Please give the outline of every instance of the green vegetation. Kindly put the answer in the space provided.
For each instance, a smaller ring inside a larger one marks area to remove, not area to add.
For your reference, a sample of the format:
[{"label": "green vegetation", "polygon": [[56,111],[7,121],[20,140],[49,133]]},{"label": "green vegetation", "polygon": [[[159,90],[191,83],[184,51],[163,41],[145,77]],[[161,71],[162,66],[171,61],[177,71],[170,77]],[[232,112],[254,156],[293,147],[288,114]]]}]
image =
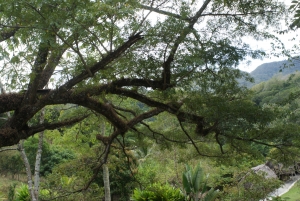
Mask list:
[{"label": "green vegetation", "polygon": [[[90,200],[109,200],[128,201],[132,196],[136,199],[202,200],[249,201],[262,199],[280,183],[275,179],[266,179],[265,175],[253,174],[250,168],[263,163],[269,159],[291,165],[300,153],[300,139],[298,73],[286,79],[279,77],[259,85],[250,90],[239,85],[238,79],[253,80],[235,67],[248,58],[259,58],[273,54],[289,54],[275,34],[282,19],[286,19],[290,13],[285,4],[274,0],[245,1],[237,0],[207,0],[203,1],[167,0],[103,0],[99,1],[81,0],[6,0],[0,4],[0,157],[0,173],[15,178],[26,175],[26,184],[15,186],[10,183],[0,185],[5,197],[11,200]],[[251,48],[244,36],[260,40],[268,39],[273,47],[271,53]]]},{"label": "green vegetation", "polygon": [[15,200],[16,196],[16,188],[23,186],[27,187],[27,185],[24,185],[24,183],[18,180],[15,180],[9,177],[0,176],[0,200],[2,201],[9,200]]},{"label": "green vegetation", "polygon": [[182,176],[183,176],[183,188],[185,192],[185,194],[188,200],[198,201],[200,196],[202,198],[201,199],[209,201],[210,199],[211,201],[215,200],[218,195],[218,191],[215,191],[212,187],[211,189],[207,189],[207,177],[203,171],[199,164],[193,169],[188,165],[186,165],[186,169]]},{"label": "green vegetation", "polygon": [[163,185],[162,184],[154,183],[146,188],[145,190],[135,189],[133,193],[132,199],[135,201],[157,201],[168,200],[181,201],[185,201],[185,198],[183,194],[181,193],[179,189],[175,189],[175,188],[167,184]]},{"label": "green vegetation", "polygon": [[15,200],[18,201],[30,201],[31,199],[30,200],[30,195],[28,187],[28,185],[24,184],[21,185],[21,186],[16,189],[15,196]]},{"label": "green vegetation", "polygon": [[249,82],[245,82],[244,80],[240,80],[241,84],[242,84],[248,87],[251,87],[262,82],[266,81],[270,79],[274,76],[285,76],[293,73],[300,70],[300,63],[297,57],[287,60],[279,61],[267,63],[265,63],[259,66],[254,70],[250,73],[249,72],[250,76],[254,78],[254,82],[253,83]]},{"label": "green vegetation", "polygon": [[298,201],[300,197],[300,191],[299,187],[300,183],[299,180],[289,191],[281,196],[280,195],[281,200],[286,201]]}]

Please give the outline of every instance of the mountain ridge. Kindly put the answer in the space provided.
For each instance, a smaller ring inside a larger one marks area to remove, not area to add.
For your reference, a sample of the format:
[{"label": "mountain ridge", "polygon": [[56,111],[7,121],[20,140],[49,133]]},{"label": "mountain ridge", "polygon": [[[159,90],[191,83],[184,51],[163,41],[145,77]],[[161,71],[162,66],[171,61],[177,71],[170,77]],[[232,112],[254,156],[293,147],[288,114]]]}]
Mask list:
[{"label": "mountain ridge", "polygon": [[268,80],[275,76],[280,74],[283,75],[288,75],[300,70],[300,58],[296,57],[289,60],[285,60],[279,61],[270,62],[259,65],[256,69],[249,73],[248,74],[252,77],[254,78],[254,83],[252,83],[248,82],[243,79],[240,79],[239,82],[240,84],[249,88],[250,88],[255,85]]}]

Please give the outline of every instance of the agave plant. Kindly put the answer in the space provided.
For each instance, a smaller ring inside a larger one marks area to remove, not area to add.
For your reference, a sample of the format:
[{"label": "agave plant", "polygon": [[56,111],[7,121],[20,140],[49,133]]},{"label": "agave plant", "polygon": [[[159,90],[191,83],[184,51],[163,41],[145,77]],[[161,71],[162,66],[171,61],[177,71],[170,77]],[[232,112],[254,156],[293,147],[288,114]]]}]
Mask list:
[{"label": "agave plant", "polygon": [[181,193],[180,189],[175,188],[172,186],[168,184],[165,184],[155,183],[151,185],[146,187],[144,190],[139,189],[135,189],[133,195],[132,194],[132,199],[135,201],[170,201],[168,200],[175,201],[184,201],[185,199],[184,195]]},{"label": "agave plant", "polygon": [[211,201],[215,200],[218,195],[218,191],[217,191],[212,188],[209,190],[207,190],[207,177],[200,166],[200,164],[198,164],[195,169],[193,169],[188,165],[186,165],[186,169],[183,173],[183,187],[185,191],[185,195],[186,195],[188,201]]},{"label": "agave plant", "polygon": [[30,195],[28,187],[28,185],[24,184],[23,184],[18,188],[16,190],[16,199],[14,200],[19,201],[30,201]]}]

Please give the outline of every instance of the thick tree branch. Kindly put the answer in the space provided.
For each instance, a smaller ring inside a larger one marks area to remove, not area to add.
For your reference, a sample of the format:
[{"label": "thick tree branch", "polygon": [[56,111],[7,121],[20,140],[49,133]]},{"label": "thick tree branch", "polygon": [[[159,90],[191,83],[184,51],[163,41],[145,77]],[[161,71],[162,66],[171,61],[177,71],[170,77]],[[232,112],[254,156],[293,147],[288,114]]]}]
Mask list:
[{"label": "thick tree branch", "polygon": [[171,79],[171,64],[173,61],[176,53],[179,47],[179,46],[184,40],[189,33],[193,31],[193,28],[197,21],[201,16],[204,11],[207,7],[211,0],[206,0],[196,14],[191,18],[190,19],[188,26],[184,28],[181,32],[181,33],[176,39],[171,49],[168,57],[164,63],[163,64],[163,78],[162,76],[164,86],[163,88],[165,89],[170,87]]},{"label": "thick tree branch", "polygon": [[39,82],[37,88],[38,89],[42,89],[48,84],[49,80],[53,74],[54,71],[57,65],[58,65],[61,58],[64,53],[67,49],[66,45],[65,47],[61,47],[58,51],[52,51],[50,56],[48,60],[44,70],[42,72],[40,76]]},{"label": "thick tree branch", "polygon": [[97,135],[96,138],[101,141],[105,144],[111,144],[115,138],[119,135],[123,135],[130,129],[136,130],[134,128],[134,126],[139,123],[140,123],[144,120],[152,117],[159,114],[160,113],[164,110],[157,108],[154,109],[137,116],[124,124],[127,126],[121,129],[120,130],[117,126],[118,129],[109,136],[104,136],[100,134]]},{"label": "thick tree branch", "polygon": [[117,128],[121,131],[127,131],[128,127],[127,129],[126,121],[125,123],[117,114],[112,106],[108,103],[100,103],[100,102],[90,98],[86,98],[84,99],[78,100],[74,100],[73,103],[86,107],[95,111],[101,114],[106,117],[108,121],[109,121]]},{"label": "thick tree branch", "polygon": [[32,71],[30,75],[30,82],[28,86],[28,90],[27,90],[23,101],[23,105],[27,104],[32,103],[35,101],[37,92],[38,86],[42,72],[43,71],[46,64],[47,59],[49,51],[49,46],[48,41],[49,40],[40,42],[38,49],[37,55],[33,66]]},{"label": "thick tree branch", "polygon": [[36,133],[46,130],[52,130],[65,126],[72,125],[81,121],[88,116],[84,116],[77,118],[71,119],[64,121],[50,124],[46,123],[31,127],[25,127],[24,126],[22,130],[15,129],[10,127],[4,127],[0,129],[0,147],[9,146],[16,144],[22,139],[26,139],[30,136],[34,135]]},{"label": "thick tree branch", "polygon": [[24,130],[20,131],[19,131],[16,129],[8,127],[5,127],[0,129],[0,147],[11,146],[16,144],[19,143],[20,139],[25,139],[29,137],[25,131]]},{"label": "thick tree branch", "polygon": [[139,123],[140,123],[144,120],[150,118],[159,114],[165,110],[159,108],[155,108],[155,109],[149,111],[137,116],[131,120],[127,123],[127,126],[130,128],[134,126]]},{"label": "thick tree branch", "polygon": [[[91,109],[105,116],[113,125],[122,130],[126,130],[127,125],[118,115],[114,110],[112,106],[108,104],[104,104],[87,97],[89,92],[93,95],[98,95],[104,92],[107,93],[111,93],[130,97],[142,102],[152,107],[160,108],[161,110],[166,111],[175,115],[182,121],[186,121],[196,123],[203,122],[203,117],[179,111],[179,107],[175,107],[174,104],[167,104],[155,101],[145,96],[129,90],[119,88],[114,86],[109,85],[105,85],[100,87],[97,87],[79,92],[73,91],[69,91],[62,94],[58,93],[56,96],[52,96],[58,91],[54,90],[47,95],[40,97],[39,101],[36,104],[29,108],[23,107],[18,111],[22,117],[19,122],[16,118],[12,118],[7,125],[24,125],[24,123],[34,115],[36,111],[37,111],[46,105],[57,104],[73,103],[78,104]],[[0,108],[0,112],[4,112],[14,110],[18,108],[22,98],[22,94],[5,94],[0,96],[0,103],[2,102]],[[123,80],[120,81],[113,84],[120,85],[124,85]],[[28,109],[30,109],[30,113],[29,114]],[[32,110],[33,107],[36,110]],[[147,82],[142,83],[146,84]]]},{"label": "thick tree branch", "polygon": [[66,120],[64,121],[53,123],[45,123],[30,127],[28,129],[26,132],[27,132],[29,136],[31,136],[39,132],[41,132],[47,130],[52,130],[66,126],[72,125],[79,122],[88,117],[88,115],[87,115],[80,117]]},{"label": "thick tree branch", "polygon": [[[185,112],[179,111],[179,107],[174,106],[174,104],[167,104],[156,101],[149,98],[148,97],[129,90],[116,88],[115,90],[109,91],[114,94],[117,94],[129,97],[139,101],[148,105],[148,106],[155,107],[163,109],[163,110],[175,115],[179,118],[180,121],[185,122],[191,122],[196,123],[203,122],[204,118],[203,117],[192,114]],[[180,106],[180,103],[176,103],[179,104]]]},{"label": "thick tree branch", "polygon": [[[112,88],[105,88],[109,85],[105,85],[102,90],[98,90],[94,88],[89,88],[89,90],[79,92],[75,92],[69,91],[62,96],[54,98],[54,100],[50,99],[48,95],[43,98],[51,102],[47,104],[53,103],[51,104],[73,103],[86,107],[95,111],[101,114],[107,118],[115,127],[119,129],[121,133],[125,132],[136,124],[147,118],[154,116],[164,111],[166,111],[177,116],[178,119],[183,122],[189,122],[198,124],[202,124],[203,120],[203,117],[188,113],[179,111],[181,103],[175,104],[167,104],[156,101],[149,98],[145,96],[132,91],[118,88],[110,87]],[[127,123],[119,117],[113,106],[108,103],[102,103],[90,98],[86,98],[90,92],[93,95],[104,93],[102,92],[117,94],[133,98],[150,106],[157,108],[153,110],[135,117]]]},{"label": "thick tree branch", "polygon": [[113,105],[112,107],[117,110],[129,113],[133,115],[133,116],[137,116],[136,112],[132,110],[123,108],[118,106]]},{"label": "thick tree branch", "polygon": [[[121,54],[125,52],[127,50],[134,44],[138,41],[142,39],[141,32],[140,32],[135,35],[129,38],[127,42],[124,43],[124,44],[114,51],[110,53],[99,62],[95,64],[91,67],[89,69],[92,74],[94,74],[98,71],[106,67],[107,65],[108,64],[117,58],[121,56]],[[85,71],[80,74],[76,76],[60,87],[60,90],[64,91],[67,90],[71,89],[74,86],[83,80],[89,77],[89,73],[86,71]]]},{"label": "thick tree branch", "polygon": [[0,97],[0,113],[2,113],[15,110],[21,105],[24,95],[23,93],[8,93],[6,94],[1,94]]}]

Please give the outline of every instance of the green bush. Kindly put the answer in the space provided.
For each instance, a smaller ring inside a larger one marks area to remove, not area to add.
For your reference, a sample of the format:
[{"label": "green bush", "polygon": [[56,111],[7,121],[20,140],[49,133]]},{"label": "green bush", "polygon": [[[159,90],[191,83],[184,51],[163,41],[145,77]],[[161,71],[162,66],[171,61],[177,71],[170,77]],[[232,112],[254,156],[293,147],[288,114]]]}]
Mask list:
[{"label": "green bush", "polygon": [[23,184],[18,188],[16,190],[15,201],[30,201],[30,196],[28,186],[29,185]]},{"label": "green bush", "polygon": [[164,184],[153,183],[155,184],[149,186],[145,189],[143,190],[139,189],[135,189],[133,194],[132,199],[135,201],[166,201],[170,200],[175,201],[184,201],[185,199],[184,195],[181,193],[180,189],[175,188],[168,184]]},{"label": "green bush", "polygon": [[24,169],[24,164],[18,151],[9,151],[7,152],[1,152],[0,155],[0,172],[5,175],[6,175],[9,173],[13,174],[12,175],[13,180],[14,179],[14,175],[21,173],[25,168]]},{"label": "green bush", "polygon": [[[59,164],[75,158],[75,154],[70,150],[62,148],[63,147],[50,146],[50,144],[45,141],[43,143],[42,154],[40,172],[41,176],[46,176],[46,175],[51,173],[53,168],[57,165]],[[34,173],[34,168],[38,143],[38,138],[35,137],[27,139],[24,143],[24,147],[30,164],[32,173]]]}]

